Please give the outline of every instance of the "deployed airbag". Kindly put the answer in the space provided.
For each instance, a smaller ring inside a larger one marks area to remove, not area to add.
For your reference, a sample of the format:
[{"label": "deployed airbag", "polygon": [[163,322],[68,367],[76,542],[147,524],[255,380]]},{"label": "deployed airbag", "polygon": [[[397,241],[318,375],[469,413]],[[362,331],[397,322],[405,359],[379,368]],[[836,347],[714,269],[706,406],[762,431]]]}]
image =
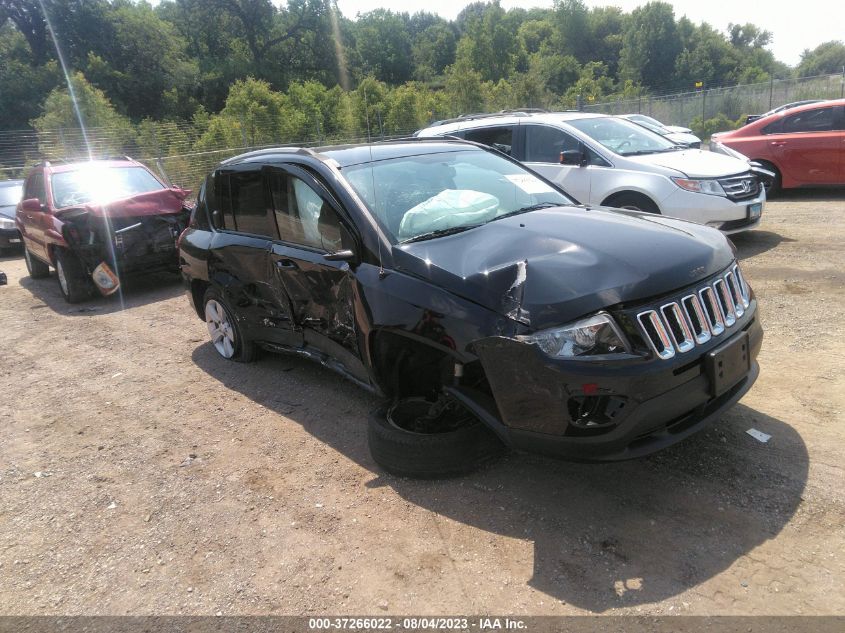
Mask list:
[{"label": "deployed airbag", "polygon": [[425,201],[413,207],[406,212],[401,220],[398,236],[400,240],[408,239],[432,231],[481,223],[492,219],[496,216],[499,206],[499,200],[494,196],[479,191],[446,189]]}]

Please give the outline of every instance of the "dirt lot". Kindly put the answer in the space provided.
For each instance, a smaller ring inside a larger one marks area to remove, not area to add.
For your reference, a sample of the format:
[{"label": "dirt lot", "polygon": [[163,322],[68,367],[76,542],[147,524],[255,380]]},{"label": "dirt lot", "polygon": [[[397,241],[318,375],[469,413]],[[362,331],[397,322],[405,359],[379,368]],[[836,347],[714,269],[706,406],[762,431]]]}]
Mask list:
[{"label": "dirt lot", "polygon": [[[313,614],[450,613],[845,614],[845,212],[845,192],[791,194],[769,204],[762,229],[736,238],[747,277],[759,295],[766,332],[760,381],[739,405],[708,431],[649,459],[610,465],[580,465],[515,454],[472,476],[444,482],[413,482],[382,474],[369,457],[365,439],[366,413],[377,404],[373,397],[306,360],[276,356],[247,367],[220,360],[207,341],[205,326],[191,311],[177,279],[164,275],[136,282],[124,296],[70,307],[61,300],[55,279],[30,280],[21,257],[0,259],[10,285],[0,288],[0,610],[5,614]],[[753,427],[773,436],[765,445],[745,433]]]}]

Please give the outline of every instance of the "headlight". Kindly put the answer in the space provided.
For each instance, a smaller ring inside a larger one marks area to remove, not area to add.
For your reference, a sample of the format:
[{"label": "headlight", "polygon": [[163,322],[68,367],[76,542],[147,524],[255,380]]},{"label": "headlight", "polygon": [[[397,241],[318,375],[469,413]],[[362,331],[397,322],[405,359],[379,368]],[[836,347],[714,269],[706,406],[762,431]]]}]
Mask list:
[{"label": "headlight", "polygon": [[688,179],[672,177],[673,182],[683,189],[693,192],[714,195],[725,196],[725,192],[717,180],[693,179]]},{"label": "headlight", "polygon": [[0,216],[0,229],[15,229],[16,227],[15,221],[4,217]]},{"label": "headlight", "polygon": [[622,333],[610,315],[601,312],[595,315],[564,326],[548,329],[529,335],[522,335],[515,337],[521,341],[538,345],[543,352],[554,358],[566,358],[582,356],[601,355],[630,352],[630,347]]}]

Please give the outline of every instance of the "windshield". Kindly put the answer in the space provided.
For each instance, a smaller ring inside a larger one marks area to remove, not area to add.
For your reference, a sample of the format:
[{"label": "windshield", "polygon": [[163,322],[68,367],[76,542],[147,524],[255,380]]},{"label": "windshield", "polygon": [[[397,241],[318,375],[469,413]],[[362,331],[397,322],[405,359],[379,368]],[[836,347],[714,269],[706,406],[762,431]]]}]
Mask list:
[{"label": "windshield", "polygon": [[22,185],[8,186],[4,186],[0,185],[0,206],[13,206],[20,202],[22,194]]},{"label": "windshield", "polygon": [[661,124],[647,117],[631,117],[630,120],[632,120],[638,124],[656,133],[664,136],[671,132]]},{"label": "windshield", "polygon": [[641,126],[625,119],[612,117],[599,117],[570,120],[566,122],[611,151],[622,156],[638,155],[669,151],[673,151],[678,148],[673,143]]},{"label": "windshield", "polygon": [[152,174],[142,167],[108,167],[92,165],[73,171],[55,173],[51,177],[52,192],[55,206],[59,208],[92,202],[105,202],[120,199],[147,192],[166,189]]},{"label": "windshield", "polygon": [[576,204],[572,200],[520,166],[484,150],[468,149],[403,157],[352,166],[343,170],[348,181],[387,232],[394,243],[437,236],[444,233],[465,230],[538,205],[551,206]]}]

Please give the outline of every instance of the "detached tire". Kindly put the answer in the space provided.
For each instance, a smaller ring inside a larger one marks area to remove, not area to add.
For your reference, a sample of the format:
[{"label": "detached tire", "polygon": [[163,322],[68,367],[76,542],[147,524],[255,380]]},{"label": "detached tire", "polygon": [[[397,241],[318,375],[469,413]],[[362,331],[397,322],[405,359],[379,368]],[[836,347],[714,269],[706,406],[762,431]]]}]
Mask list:
[{"label": "detached tire", "polygon": [[369,414],[368,441],[371,455],[376,463],[391,474],[404,477],[424,479],[449,478],[469,473],[504,453],[506,449],[502,442],[480,421],[454,430],[436,433],[419,433],[400,428],[388,418],[393,405],[383,405]]},{"label": "detached tire", "polygon": [[24,246],[24,256],[27,270],[31,279],[39,279],[49,277],[49,266],[30,254],[29,250]]},{"label": "detached tire", "polygon": [[81,302],[91,296],[92,287],[82,263],[74,254],[63,249],[57,249],[56,254],[56,265],[57,279],[60,291],[67,302],[72,304]]},{"label": "detached tire", "polygon": [[257,358],[258,351],[255,343],[245,338],[232,310],[222,295],[212,288],[206,291],[203,301],[204,314],[212,344],[220,355],[228,360],[246,363],[251,362]]}]

